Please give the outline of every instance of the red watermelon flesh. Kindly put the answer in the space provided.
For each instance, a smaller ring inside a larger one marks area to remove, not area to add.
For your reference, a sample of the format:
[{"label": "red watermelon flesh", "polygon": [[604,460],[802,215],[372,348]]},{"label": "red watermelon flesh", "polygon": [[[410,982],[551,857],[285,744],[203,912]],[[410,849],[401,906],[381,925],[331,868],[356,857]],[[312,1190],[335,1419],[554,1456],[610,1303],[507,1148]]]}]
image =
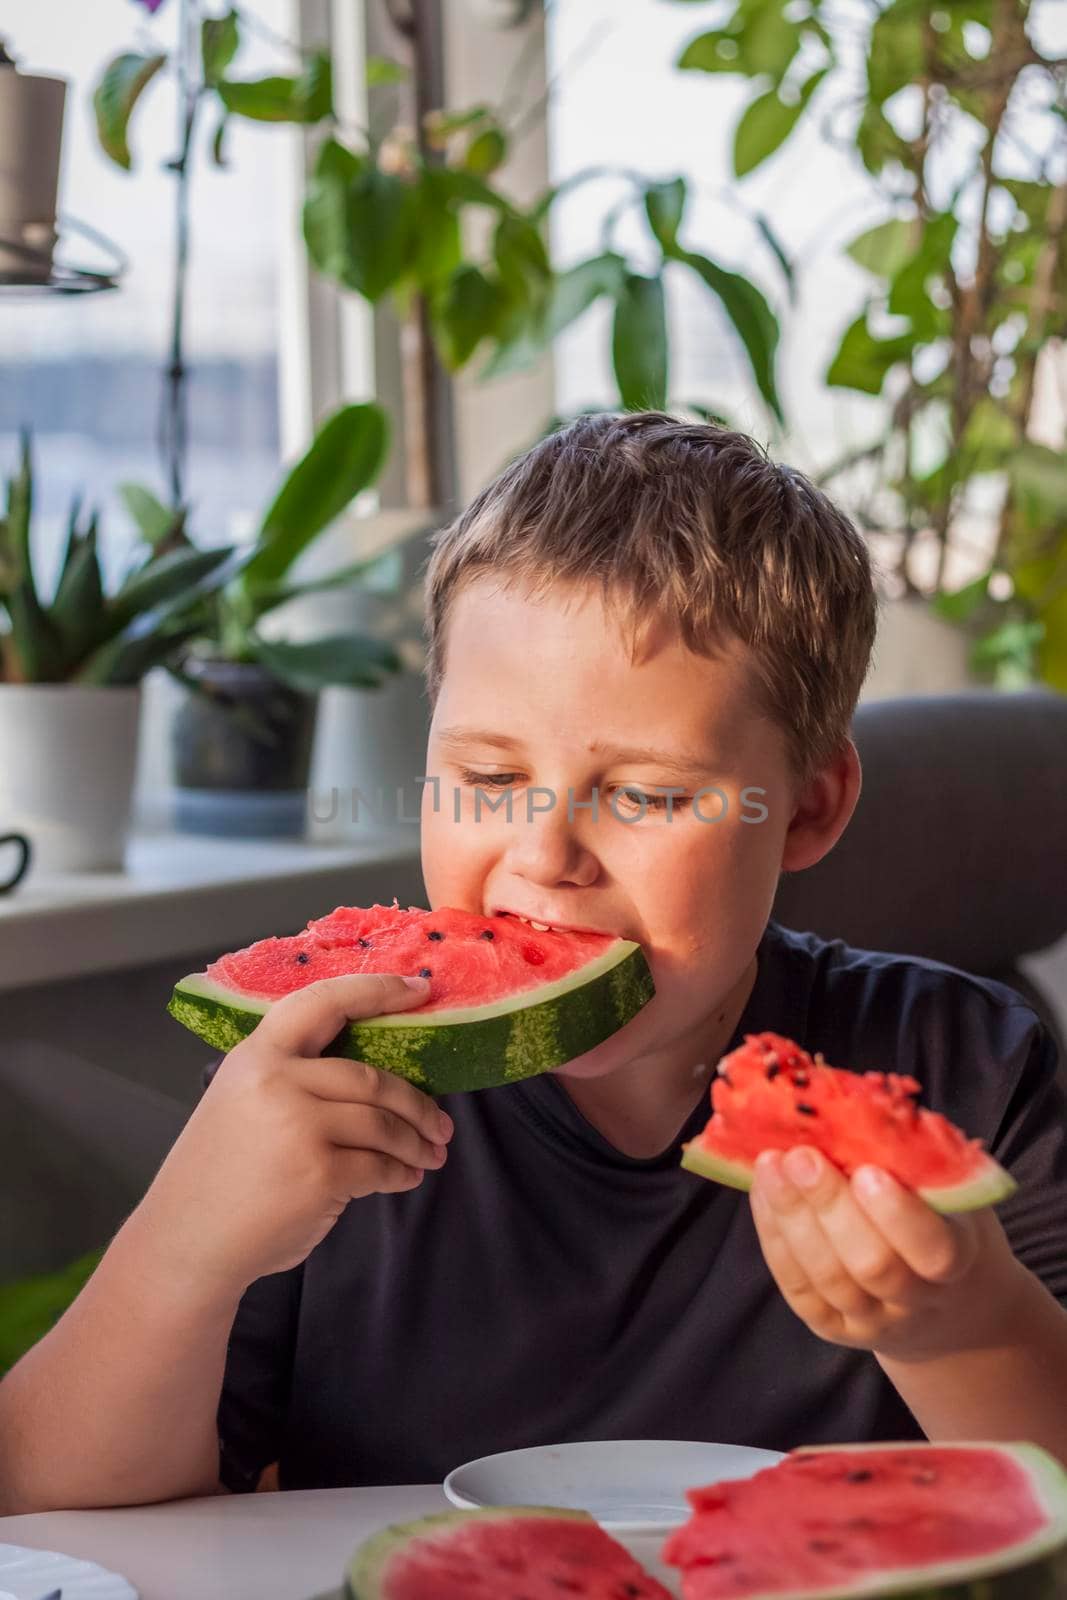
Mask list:
[{"label": "red watermelon flesh", "polygon": [[438,910],[376,906],[368,908],[344,907],[309,923],[304,934],[264,939],[209,964],[205,976],[229,989],[273,1001],[320,978],[365,973],[399,973],[407,976],[429,971],[432,986],[428,1000],[418,1009],[421,1017],[433,1011],[480,1004],[541,986],[568,975],[606,950],[613,943],[610,935],[539,931],[509,915],[489,917],[454,909]]},{"label": "red watermelon flesh", "polygon": [[348,1571],[348,1593],[358,1600],[567,1600],[673,1600],[668,1591],[586,1513],[503,1507],[498,1510],[444,1513],[383,1531],[359,1549]]},{"label": "red watermelon flesh", "polygon": [[995,1203],[1015,1190],[1014,1180],[984,1151],[980,1140],[969,1138],[946,1118],[916,1104],[922,1086],[912,1077],[893,1073],[849,1071],[828,1066],[819,1053],[813,1057],[791,1040],[771,1032],[746,1035],[743,1045],[720,1060],[711,1091],[713,1114],[700,1136],[683,1147],[682,1165],[702,1175],[743,1189],[751,1186],[753,1164],[762,1149],[785,1150],[800,1144],[816,1147],[848,1176],[865,1163],[880,1166],[940,1211],[958,1211]]},{"label": "red watermelon flesh", "polygon": [[[688,1492],[693,1517],[670,1535],[663,1549],[664,1562],[681,1570],[683,1600],[750,1600],[754,1597],[896,1595],[915,1588],[933,1597],[941,1587],[978,1579],[973,1593],[997,1594],[987,1575],[1030,1565],[1062,1549],[1067,1533],[1067,1478],[1052,1459],[1033,1445],[947,1444],[805,1447],[748,1479],[722,1482]],[[1034,1595],[1061,1592],[1036,1586]]]}]

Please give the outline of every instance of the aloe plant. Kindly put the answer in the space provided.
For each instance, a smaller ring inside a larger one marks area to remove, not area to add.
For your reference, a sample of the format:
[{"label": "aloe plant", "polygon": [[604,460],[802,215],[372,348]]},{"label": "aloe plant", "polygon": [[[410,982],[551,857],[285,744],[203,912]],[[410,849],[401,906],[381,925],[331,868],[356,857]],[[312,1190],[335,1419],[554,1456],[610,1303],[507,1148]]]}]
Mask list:
[{"label": "aloe plant", "polygon": [[137,684],[148,670],[170,658],[191,636],[195,626],[191,605],[215,583],[224,582],[233,551],[228,547],[203,551],[192,547],[173,517],[155,540],[146,540],[133,566],[114,593],[105,592],[98,551],[99,525],[95,512],[83,519],[78,502],[72,508],[58,582],[50,599],[43,597],[35,574],[31,543],[33,504],[33,469],[30,433],[23,432],[19,468],[7,481],[6,512],[0,519],[0,681],[11,683],[62,683],[104,686]]}]

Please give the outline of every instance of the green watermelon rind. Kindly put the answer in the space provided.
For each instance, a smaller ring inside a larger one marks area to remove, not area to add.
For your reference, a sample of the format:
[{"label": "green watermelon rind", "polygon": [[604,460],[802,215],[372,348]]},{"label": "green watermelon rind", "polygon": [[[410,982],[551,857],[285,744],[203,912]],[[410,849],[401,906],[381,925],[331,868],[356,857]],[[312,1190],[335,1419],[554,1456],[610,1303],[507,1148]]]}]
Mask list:
[{"label": "green watermelon rind", "polygon": [[397,1551],[404,1549],[414,1540],[461,1526],[466,1522],[504,1521],[531,1517],[560,1519],[590,1523],[595,1520],[585,1511],[550,1507],[519,1506],[449,1511],[434,1514],[402,1524],[390,1525],[363,1543],[356,1552],[348,1566],[344,1594],[348,1600],[383,1600],[382,1584],[390,1560]]},{"label": "green watermelon rind", "polygon": [[[416,1011],[373,1017],[348,1024],[325,1053],[358,1060],[398,1074],[433,1095],[507,1085],[555,1068],[596,1047],[631,1020],[655,994],[653,979],[640,945],[620,938],[605,952],[563,977],[520,994],[475,1006],[435,1011],[422,1016]],[[274,1001],[231,989],[197,972],[179,981],[166,1010],[214,1049],[229,1051],[250,1034]]]},{"label": "green watermelon rind", "polygon": [[[964,1182],[948,1186],[919,1186],[916,1191],[931,1208],[943,1214],[952,1214],[981,1209],[1006,1199],[1016,1191],[1018,1185],[1008,1172],[987,1153],[983,1153],[982,1163],[975,1175]],[[704,1144],[699,1137],[682,1145],[681,1164],[683,1168],[710,1180],[744,1191],[751,1190],[754,1174],[752,1163],[718,1155]]]},{"label": "green watermelon rind", "polygon": [[[845,1585],[798,1588],[751,1593],[745,1600],[1056,1600],[1067,1591],[1067,1473],[1050,1454],[1030,1442],[960,1441],[958,1447],[1012,1454],[1022,1465],[1049,1520],[1038,1533],[994,1553],[910,1569],[882,1568],[850,1576]],[[897,1447],[922,1450],[930,1446],[916,1441],[881,1442],[796,1447],[790,1455],[836,1451],[859,1454]]]}]

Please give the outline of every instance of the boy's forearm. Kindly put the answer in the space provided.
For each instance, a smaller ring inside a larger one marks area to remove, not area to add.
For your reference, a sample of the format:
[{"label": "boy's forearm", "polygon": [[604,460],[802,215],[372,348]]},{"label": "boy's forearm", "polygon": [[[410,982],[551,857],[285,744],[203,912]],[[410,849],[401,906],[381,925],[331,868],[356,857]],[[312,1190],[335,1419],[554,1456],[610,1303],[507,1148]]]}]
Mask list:
[{"label": "boy's forearm", "polygon": [[876,1354],[880,1364],[930,1440],[938,1441],[961,1440],[1028,1440],[1045,1448],[1067,1467],[1067,1313],[1034,1275],[1019,1265],[1017,1289],[1005,1300],[1001,1335],[969,1350],[923,1360],[905,1361]]},{"label": "boy's forearm", "polygon": [[218,1447],[215,1421],[229,1335],[240,1294],[176,1279],[162,1268],[136,1211],[116,1236],[89,1283],[57,1324],[0,1382],[0,1514],[65,1508],[142,1503],[216,1492],[218,1478]]}]

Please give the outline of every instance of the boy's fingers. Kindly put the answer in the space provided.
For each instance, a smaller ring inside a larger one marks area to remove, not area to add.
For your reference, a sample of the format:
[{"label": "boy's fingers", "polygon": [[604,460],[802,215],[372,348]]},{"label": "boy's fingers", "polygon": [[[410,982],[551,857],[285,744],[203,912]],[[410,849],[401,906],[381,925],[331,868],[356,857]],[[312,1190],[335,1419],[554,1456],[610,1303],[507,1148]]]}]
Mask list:
[{"label": "boy's fingers", "polygon": [[319,1125],[329,1142],[342,1148],[376,1152],[393,1157],[408,1166],[419,1169],[437,1169],[443,1164],[445,1147],[438,1141],[426,1140],[413,1125],[393,1111],[380,1107],[331,1101],[322,1103]]},{"label": "boy's fingers", "polygon": [[426,1139],[438,1143],[447,1141],[452,1132],[452,1122],[431,1098],[399,1075],[378,1069],[362,1061],[333,1057],[297,1061],[293,1068],[294,1078],[309,1092],[323,1100],[375,1106],[394,1113],[418,1129]]},{"label": "boy's fingers", "polygon": [[337,1190],[339,1197],[347,1199],[362,1197],[370,1193],[403,1192],[417,1187],[423,1181],[424,1171],[420,1168],[415,1168],[388,1154],[372,1151],[337,1148],[334,1152]]},{"label": "boy's fingers", "polygon": [[412,988],[403,976],[391,974],[355,974],[321,979],[274,1002],[256,1028],[254,1036],[289,1054],[310,1057],[318,1056],[335,1038],[347,1022],[413,1008],[425,1002],[429,994],[429,984],[419,979],[419,989]]},{"label": "boy's fingers", "polygon": [[757,1161],[758,1186],[761,1197],[773,1203],[768,1206],[777,1235],[804,1277],[818,1295],[834,1309],[847,1318],[868,1317],[878,1310],[878,1304],[856,1281],[821,1225],[818,1214],[788,1179],[788,1168],[777,1151],[761,1155]]},{"label": "boy's fingers", "polygon": [[[806,1189],[797,1191],[813,1210],[823,1233],[843,1269],[866,1295],[880,1301],[900,1301],[915,1285],[913,1273],[859,1204],[845,1175],[818,1152],[805,1146],[804,1153],[813,1181]],[[789,1175],[793,1159],[787,1158],[782,1167]]]},{"label": "boy's fingers", "polygon": [[864,1166],[853,1174],[851,1186],[858,1202],[913,1273],[931,1283],[948,1283],[963,1275],[972,1265],[976,1247],[967,1227],[932,1210],[917,1194],[901,1185],[888,1173],[878,1167]]}]

